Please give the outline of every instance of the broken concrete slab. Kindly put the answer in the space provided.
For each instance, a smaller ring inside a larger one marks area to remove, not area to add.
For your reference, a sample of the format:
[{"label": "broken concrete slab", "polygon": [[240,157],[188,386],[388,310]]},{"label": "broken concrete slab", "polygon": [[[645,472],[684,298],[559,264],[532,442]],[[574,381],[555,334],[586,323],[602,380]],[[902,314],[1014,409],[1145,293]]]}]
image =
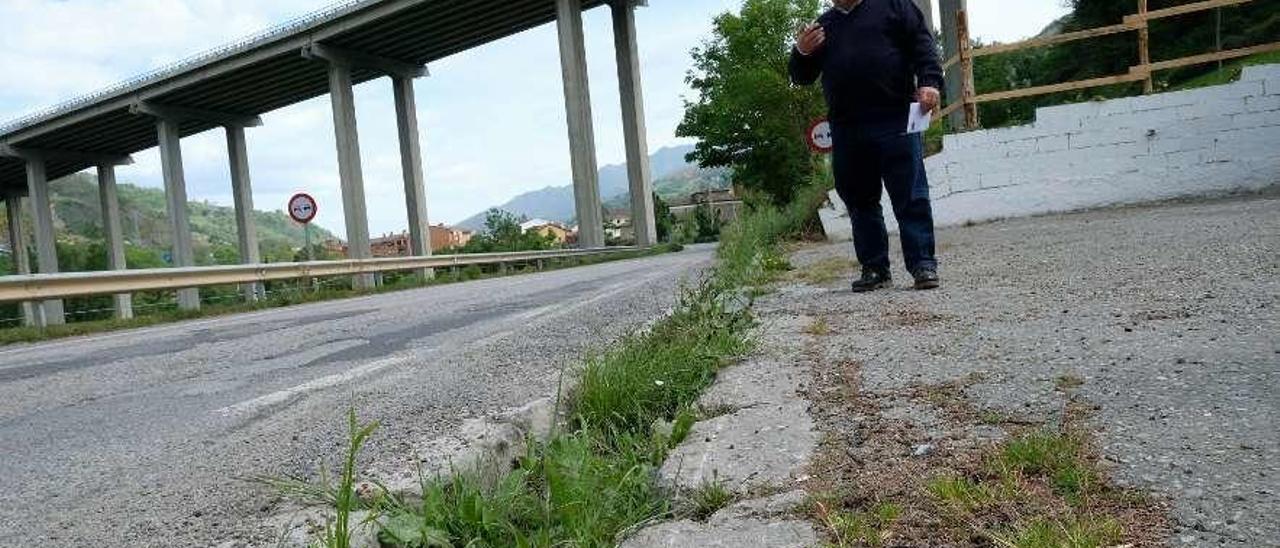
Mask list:
[{"label": "broken concrete slab", "polygon": [[818,545],[818,537],[811,524],[797,520],[775,521],[753,518],[703,524],[688,520],[666,523],[645,529],[620,544],[621,548],[731,548],[754,547],[787,548],[807,548]]},{"label": "broken concrete slab", "polygon": [[767,359],[751,359],[739,365],[726,369],[718,375],[716,383],[698,399],[698,406],[703,409],[713,409],[722,408],[739,409],[753,406],[793,402],[797,399],[806,375],[805,371],[793,363]]},{"label": "broken concrete slab", "polygon": [[724,523],[734,520],[742,520],[752,518],[772,518],[792,514],[799,512],[809,499],[809,495],[803,490],[798,489],[763,498],[752,499],[736,503],[713,514],[707,522],[713,525]]},{"label": "broken concrete slab", "polygon": [[745,493],[760,486],[789,487],[801,476],[816,448],[820,435],[806,409],[808,403],[797,401],[792,403],[767,405],[748,408],[707,421],[695,424],[687,440],[673,451],[661,468],[660,475],[664,483],[683,489],[694,489],[708,483],[719,483],[732,492]]}]

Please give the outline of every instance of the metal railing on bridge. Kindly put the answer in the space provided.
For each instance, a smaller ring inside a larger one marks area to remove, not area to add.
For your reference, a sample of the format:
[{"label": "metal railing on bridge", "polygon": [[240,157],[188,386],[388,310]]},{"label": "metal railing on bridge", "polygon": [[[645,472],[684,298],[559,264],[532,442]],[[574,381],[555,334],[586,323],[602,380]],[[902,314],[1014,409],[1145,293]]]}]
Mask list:
[{"label": "metal railing on bridge", "polygon": [[535,262],[556,259],[605,256],[638,251],[643,248],[629,246],[604,248],[409,257],[291,263],[280,263],[184,268],[173,268],[8,276],[0,278],[0,302],[26,302],[89,296],[257,283],[275,281],[338,276],[349,276],[428,269]]}]

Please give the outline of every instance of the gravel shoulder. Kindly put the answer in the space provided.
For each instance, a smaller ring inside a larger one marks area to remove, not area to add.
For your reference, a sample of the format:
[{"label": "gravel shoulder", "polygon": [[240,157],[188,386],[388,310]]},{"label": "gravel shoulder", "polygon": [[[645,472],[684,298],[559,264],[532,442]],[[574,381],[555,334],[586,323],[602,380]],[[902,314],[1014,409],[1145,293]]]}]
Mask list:
[{"label": "gravel shoulder", "polygon": [[0,486],[0,546],[212,546],[231,536],[252,545],[274,545],[258,525],[278,507],[278,496],[245,479],[257,475],[314,477],[321,462],[332,464],[346,442],[345,411],[354,404],[362,421],[380,421],[381,427],[364,452],[366,461],[394,467],[409,459],[419,442],[450,435],[469,419],[482,418],[555,394],[560,370],[583,355],[664,314],[673,305],[677,286],[711,264],[713,248],[700,246],[678,253],[546,273],[465,283],[11,348],[0,349]]},{"label": "gravel shoulder", "polygon": [[[858,446],[884,442],[906,457],[917,451],[942,455],[1002,439],[1004,431],[981,423],[1061,424],[1065,419],[1064,393],[1090,407],[1086,420],[1112,482],[1151,493],[1169,507],[1171,524],[1155,544],[1182,545],[1280,546],[1280,211],[1280,198],[1272,191],[1266,195],[1132,207],[1006,221],[939,232],[944,288],[927,294],[908,290],[899,267],[899,289],[858,296],[848,292],[846,275],[787,284],[757,306],[763,321],[802,317],[822,319],[825,335],[814,348],[816,389],[832,386],[832,377],[856,376],[857,390],[876,399],[872,413],[906,427],[876,432],[861,428],[860,417],[813,410],[828,441],[855,456]],[[850,245],[821,245],[798,249],[792,262],[802,274],[850,260]],[[959,433],[947,422],[957,414],[971,413],[969,426]]]}]

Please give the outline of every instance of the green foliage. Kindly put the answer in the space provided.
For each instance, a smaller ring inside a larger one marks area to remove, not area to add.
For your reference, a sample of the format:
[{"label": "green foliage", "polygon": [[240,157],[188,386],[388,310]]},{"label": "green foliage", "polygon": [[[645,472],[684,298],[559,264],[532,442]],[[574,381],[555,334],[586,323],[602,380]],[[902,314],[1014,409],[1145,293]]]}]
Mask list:
[{"label": "green foliage", "polygon": [[1047,519],[1039,519],[1015,528],[1008,540],[1000,539],[1002,545],[1014,548],[1102,548],[1116,545],[1123,540],[1123,528],[1114,519],[1085,516],[1064,521]]},{"label": "green foliage", "polygon": [[[334,496],[333,502],[336,509],[336,518],[326,523],[325,529],[315,545],[321,548],[351,548],[351,525],[350,514],[362,505],[356,490],[355,473],[357,459],[365,442],[379,426],[376,422],[363,425],[358,423],[354,409],[350,409],[348,416],[349,433],[347,451],[338,484],[332,489]],[[329,481],[322,482],[327,486]]]},{"label": "green foliage", "polygon": [[993,500],[993,496],[987,486],[980,484],[969,478],[947,475],[930,480],[926,486],[927,491],[934,497],[955,509],[967,512],[971,512],[984,506]]},{"label": "green foliage", "polygon": [[486,230],[472,238],[459,252],[466,253],[482,253],[548,250],[556,247],[555,239],[551,236],[532,231],[525,233],[520,226],[522,221],[512,214],[503,210],[491,209],[486,214]]},{"label": "green foliage", "polygon": [[821,93],[815,87],[798,88],[791,85],[787,68],[793,33],[799,25],[813,21],[819,14],[818,0],[746,0],[739,13],[724,13],[715,19],[712,38],[692,52],[694,66],[686,80],[698,94],[697,101],[686,102],[684,117],[676,132],[680,136],[700,139],[689,159],[706,168],[731,167],[735,182],[747,189],[761,192],[776,204],[786,204],[809,179],[815,168],[814,157],[803,140],[808,124],[826,110]]},{"label": "green foliage", "polygon": [[902,509],[899,505],[885,502],[877,505],[868,511],[852,513],[841,512],[831,515],[827,520],[828,527],[837,538],[839,546],[865,546],[878,547],[883,546],[885,541],[889,536],[889,531],[901,514]]},{"label": "green foliage", "polygon": [[707,481],[691,493],[689,498],[690,508],[689,512],[692,519],[699,521],[705,521],[718,511],[730,505],[734,500],[734,495],[720,481]]},{"label": "green foliage", "polygon": [[657,237],[659,242],[668,242],[672,241],[673,234],[676,220],[669,207],[659,194],[655,192],[653,196],[655,215],[655,225]]}]

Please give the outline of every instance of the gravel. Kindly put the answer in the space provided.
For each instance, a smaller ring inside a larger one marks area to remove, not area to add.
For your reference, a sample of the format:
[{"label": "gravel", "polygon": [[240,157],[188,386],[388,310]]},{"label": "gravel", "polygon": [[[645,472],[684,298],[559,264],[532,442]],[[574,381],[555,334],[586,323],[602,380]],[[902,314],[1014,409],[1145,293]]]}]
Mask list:
[{"label": "gravel", "polygon": [[[1280,193],[1273,190],[1261,195],[1123,208],[1007,221],[939,232],[944,288],[934,292],[909,291],[901,272],[897,289],[862,295],[851,294],[844,279],[819,289],[794,285],[760,304],[764,316],[826,316],[835,335],[824,340],[825,363],[859,363],[864,390],[890,394],[914,386],[959,383],[969,405],[1030,421],[1061,421],[1060,383],[1083,381],[1075,390],[1097,409],[1091,416],[1099,447],[1118,483],[1148,490],[1170,502],[1175,531],[1167,541],[1173,546],[1280,546],[1280,230]],[[848,244],[802,249],[792,260],[798,267],[851,254]]]},{"label": "gravel", "polygon": [[377,420],[381,425],[365,452],[364,466],[395,469],[411,466],[411,447],[450,434],[468,419],[484,417],[556,394],[560,370],[594,349],[654,319],[673,307],[677,285],[712,263],[712,248],[696,247],[680,253],[554,272],[444,286],[0,350],[0,476],[4,493],[0,500],[0,546],[123,546],[140,547],[274,545],[257,523],[279,509],[276,495],[246,478],[258,475],[315,477],[322,461],[332,468],[345,442],[345,412],[353,405],[362,421]]}]

